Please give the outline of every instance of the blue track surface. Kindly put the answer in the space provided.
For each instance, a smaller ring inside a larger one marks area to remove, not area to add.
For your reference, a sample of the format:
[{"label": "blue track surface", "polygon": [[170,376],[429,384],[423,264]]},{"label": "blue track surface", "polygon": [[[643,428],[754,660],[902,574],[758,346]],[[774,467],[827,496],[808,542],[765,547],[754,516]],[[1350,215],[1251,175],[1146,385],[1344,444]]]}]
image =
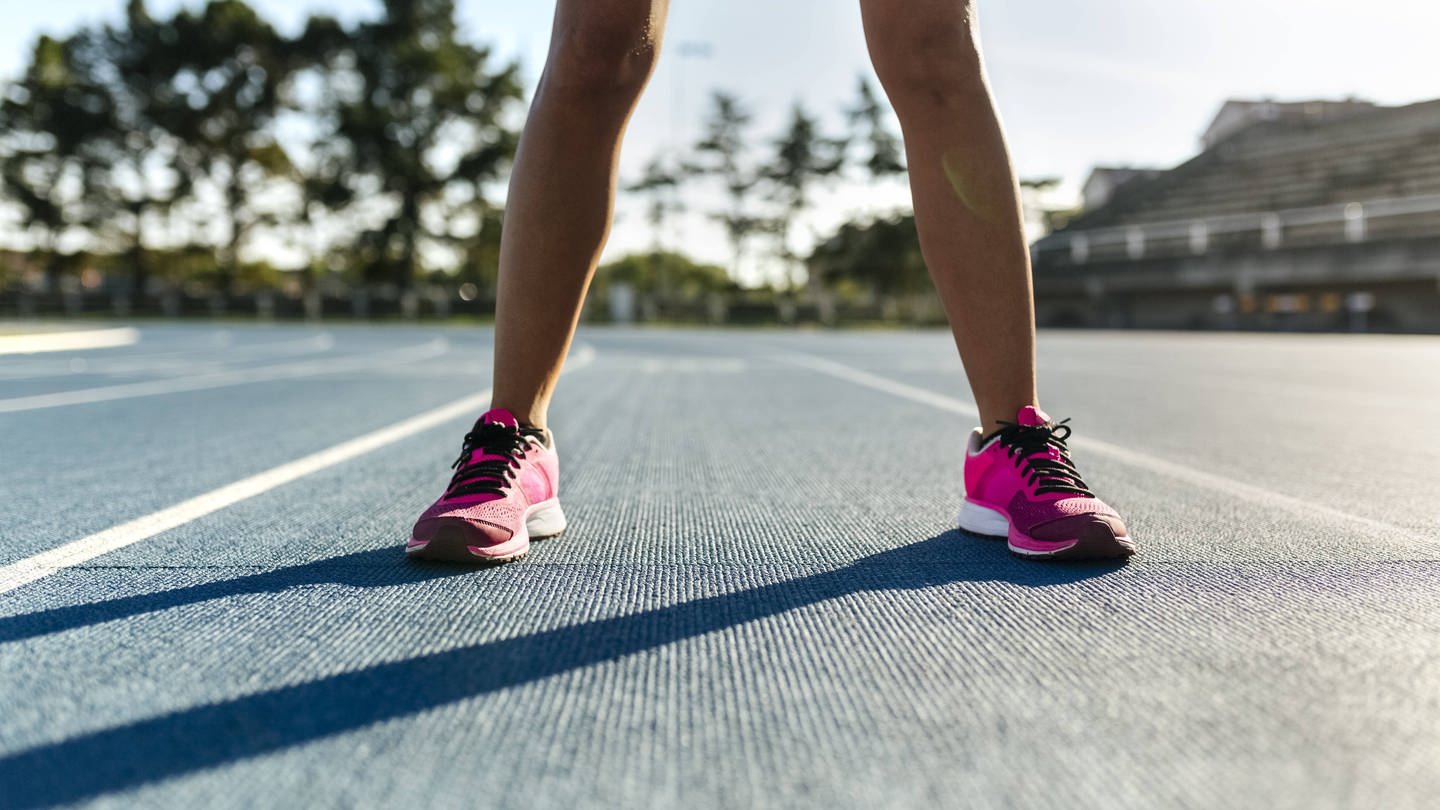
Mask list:
[{"label": "blue track surface", "polygon": [[[1440,790],[1440,339],[1051,332],[1041,337],[1042,397],[1053,415],[1074,417],[1077,459],[1091,484],[1124,513],[1143,551],[1128,565],[1045,565],[1011,559],[1001,545],[954,531],[969,392],[945,333],[583,331],[551,416],[562,458],[562,495],[572,528],[518,564],[488,570],[406,563],[400,550],[412,519],[441,490],[468,420],[455,418],[0,594],[0,808],[59,805],[195,807],[507,806],[586,807],[1427,807]],[[0,566],[19,562],[487,389],[491,338],[485,329],[151,325],[130,347],[0,358]],[[53,395],[78,391],[101,399],[75,405]]]}]

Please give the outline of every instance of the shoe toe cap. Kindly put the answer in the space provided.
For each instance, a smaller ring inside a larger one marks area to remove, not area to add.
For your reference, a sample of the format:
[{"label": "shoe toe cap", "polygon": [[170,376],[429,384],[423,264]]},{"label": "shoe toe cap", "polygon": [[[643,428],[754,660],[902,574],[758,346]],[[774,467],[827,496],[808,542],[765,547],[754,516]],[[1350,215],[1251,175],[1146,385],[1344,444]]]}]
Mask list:
[{"label": "shoe toe cap", "polygon": [[1062,517],[1032,526],[1026,533],[1036,539],[1053,542],[1060,542],[1075,539],[1096,542],[1114,542],[1128,537],[1128,529],[1119,515],[1099,513],[1089,513]]},{"label": "shoe toe cap", "polygon": [[510,542],[514,536],[513,530],[488,521],[450,516],[423,518],[416,523],[412,531],[411,547],[437,545],[465,547],[482,556],[486,549],[502,546]]}]

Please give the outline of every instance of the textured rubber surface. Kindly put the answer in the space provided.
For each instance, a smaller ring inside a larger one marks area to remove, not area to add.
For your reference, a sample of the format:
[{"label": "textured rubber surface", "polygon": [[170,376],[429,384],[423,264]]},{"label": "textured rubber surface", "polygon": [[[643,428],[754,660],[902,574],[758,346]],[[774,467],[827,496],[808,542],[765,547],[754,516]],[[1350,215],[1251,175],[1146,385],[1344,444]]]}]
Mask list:
[{"label": "textured rubber surface", "polygon": [[[0,596],[0,807],[32,807],[74,802],[104,807],[919,807],[1428,807],[1440,792],[1440,559],[1434,470],[1440,469],[1440,378],[1440,340],[1405,338],[1057,333],[1041,335],[1042,389],[1047,409],[1087,437],[1215,476],[1197,484],[1073,443],[1085,479],[1122,512],[1143,548],[1129,563],[1032,563],[954,528],[967,417],[786,362],[797,351],[963,401],[963,375],[945,333],[749,333],[588,330],[578,339],[598,351],[594,365],[564,377],[551,417],[564,457],[565,540],[535,544],[524,562],[492,568],[406,561],[401,549],[415,515],[440,491],[466,422],[425,432]],[[485,330],[332,327],[330,346],[312,329],[142,325],[138,345],[78,355],[8,357],[0,365],[0,398],[314,358],[362,356],[445,337],[451,350],[436,359],[358,371],[0,415],[0,561],[17,560],[486,388],[490,348]]]}]

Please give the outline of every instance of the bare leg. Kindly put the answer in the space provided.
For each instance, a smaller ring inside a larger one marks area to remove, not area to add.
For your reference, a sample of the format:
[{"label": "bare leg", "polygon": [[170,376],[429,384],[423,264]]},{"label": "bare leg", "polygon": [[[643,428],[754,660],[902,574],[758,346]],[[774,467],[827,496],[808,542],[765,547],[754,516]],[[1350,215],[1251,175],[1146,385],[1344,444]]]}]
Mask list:
[{"label": "bare leg", "polygon": [[520,420],[544,427],[550,398],[575,329],[583,299],[601,253],[612,220],[620,144],[627,122],[653,69],[669,0],[558,0],[547,62],[522,136],[510,184],[501,243],[495,333],[493,406],[510,409]]},{"label": "bare leg", "polygon": [[905,142],[916,219],[923,255],[944,305],[986,431],[995,430],[997,420],[1013,420],[1018,409],[1036,403],[1033,294],[1018,193],[999,120],[993,106],[976,37],[974,4],[968,0],[860,0],[869,51],[878,75],[900,119]]}]

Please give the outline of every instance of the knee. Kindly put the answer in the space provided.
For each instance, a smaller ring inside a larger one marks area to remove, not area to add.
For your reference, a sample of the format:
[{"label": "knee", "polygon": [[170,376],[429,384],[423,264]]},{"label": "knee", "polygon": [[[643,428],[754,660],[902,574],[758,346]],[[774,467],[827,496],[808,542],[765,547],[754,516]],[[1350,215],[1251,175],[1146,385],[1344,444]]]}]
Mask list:
[{"label": "knee", "polygon": [[892,103],[902,114],[907,107],[948,105],[985,91],[981,56],[972,26],[973,13],[969,3],[964,3],[965,14],[950,16],[943,20],[927,20],[923,14],[892,14],[868,31],[871,57],[878,77]]},{"label": "knee", "polygon": [[556,29],[541,84],[546,91],[594,99],[610,97],[632,98],[640,93],[654,68],[658,47],[657,38],[649,23],[603,17],[596,13]]}]

